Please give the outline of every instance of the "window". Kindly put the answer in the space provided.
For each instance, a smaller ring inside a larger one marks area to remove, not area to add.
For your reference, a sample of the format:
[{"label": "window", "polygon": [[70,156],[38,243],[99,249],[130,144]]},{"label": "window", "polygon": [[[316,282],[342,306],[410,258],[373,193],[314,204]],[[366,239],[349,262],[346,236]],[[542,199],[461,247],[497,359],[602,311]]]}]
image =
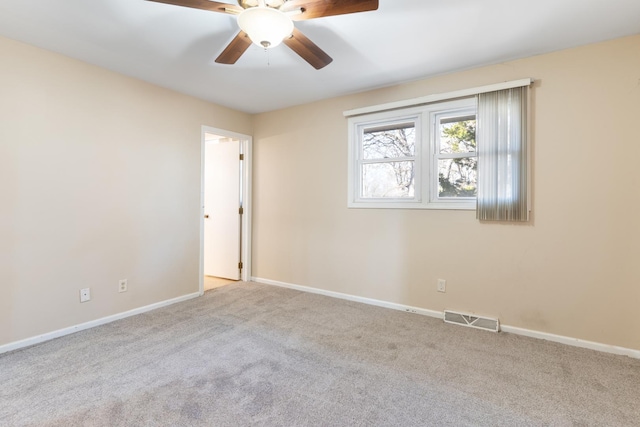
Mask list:
[{"label": "window", "polygon": [[477,219],[484,221],[528,221],[530,210],[529,119],[529,88],[534,79],[522,79],[361,108],[343,112],[349,119],[348,207],[363,208],[467,209],[476,211]]},{"label": "window", "polygon": [[475,135],[476,129],[476,98],[467,98],[459,100],[436,103],[418,107],[354,117],[349,119],[350,134],[349,139],[349,207],[380,208],[459,209],[475,209],[477,186],[477,161]]},{"label": "window", "polygon": [[392,122],[366,124],[360,127],[361,148],[360,175],[360,199],[406,199],[411,200],[415,198],[416,190],[415,174],[417,153],[416,146],[416,133],[419,128],[416,117],[398,119]]},{"label": "window", "polygon": [[442,201],[465,200],[473,202],[477,194],[477,165],[476,142],[475,136],[476,132],[476,117],[475,107],[464,110],[442,112],[434,115],[434,132],[433,141],[434,145],[433,168],[437,173],[437,181],[433,175],[432,181],[434,197],[433,201]]}]

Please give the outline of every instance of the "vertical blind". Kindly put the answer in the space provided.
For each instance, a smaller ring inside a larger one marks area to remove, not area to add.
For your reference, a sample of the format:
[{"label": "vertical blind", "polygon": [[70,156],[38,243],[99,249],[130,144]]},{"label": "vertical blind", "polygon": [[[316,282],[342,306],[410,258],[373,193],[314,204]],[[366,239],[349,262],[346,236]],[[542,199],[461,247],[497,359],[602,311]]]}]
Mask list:
[{"label": "vertical blind", "polygon": [[478,94],[477,129],[478,173],[477,208],[477,216],[478,220],[503,221],[528,221],[529,217],[527,123],[527,100],[528,86],[514,88]]}]

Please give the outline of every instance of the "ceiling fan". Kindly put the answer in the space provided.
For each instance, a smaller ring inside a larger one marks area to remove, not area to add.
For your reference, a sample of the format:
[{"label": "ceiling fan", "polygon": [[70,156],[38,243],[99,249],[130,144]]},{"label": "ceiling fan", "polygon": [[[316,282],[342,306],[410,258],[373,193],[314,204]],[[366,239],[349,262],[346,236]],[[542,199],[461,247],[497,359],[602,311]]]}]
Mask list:
[{"label": "ceiling fan", "polygon": [[332,62],[332,58],[322,50],[293,25],[293,21],[375,10],[378,8],[378,0],[238,0],[238,5],[206,0],[147,0],[156,2],[200,9],[227,14],[236,15],[240,31],[217,58],[215,62],[223,64],[234,64],[252,43],[264,48],[273,48],[282,42],[315,68],[320,69]]}]

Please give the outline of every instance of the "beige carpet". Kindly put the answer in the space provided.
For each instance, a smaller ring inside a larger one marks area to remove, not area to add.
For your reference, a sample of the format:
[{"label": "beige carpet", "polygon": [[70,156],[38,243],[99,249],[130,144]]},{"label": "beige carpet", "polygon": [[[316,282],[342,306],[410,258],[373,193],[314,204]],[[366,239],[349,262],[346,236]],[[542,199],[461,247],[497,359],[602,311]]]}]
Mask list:
[{"label": "beige carpet", "polygon": [[466,426],[640,426],[640,361],[508,334],[498,334],[445,324],[437,319],[254,283],[235,283],[208,292],[202,297],[0,356],[0,426]]}]

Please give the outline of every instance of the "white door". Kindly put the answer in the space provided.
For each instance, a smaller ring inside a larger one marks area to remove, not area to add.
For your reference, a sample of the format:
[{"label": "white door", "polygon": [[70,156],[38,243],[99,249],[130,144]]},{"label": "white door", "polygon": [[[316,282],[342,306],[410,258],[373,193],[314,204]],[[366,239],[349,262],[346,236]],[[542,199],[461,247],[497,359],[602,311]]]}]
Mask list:
[{"label": "white door", "polygon": [[236,140],[225,140],[225,142],[211,141],[206,142],[205,148],[204,197],[204,275],[213,276],[236,280],[240,280],[240,246],[241,218],[239,209],[241,205],[240,182],[240,142]]}]

